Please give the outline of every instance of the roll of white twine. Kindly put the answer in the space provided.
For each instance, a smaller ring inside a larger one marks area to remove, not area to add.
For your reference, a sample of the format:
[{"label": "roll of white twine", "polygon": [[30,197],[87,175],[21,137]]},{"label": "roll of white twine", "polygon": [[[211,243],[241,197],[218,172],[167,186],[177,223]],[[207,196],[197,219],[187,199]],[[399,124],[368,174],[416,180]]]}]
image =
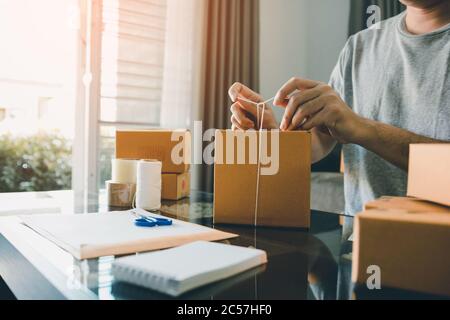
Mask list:
[{"label": "roll of white twine", "polygon": [[162,177],[161,179],[162,171],[162,163],[158,161],[154,160],[140,160],[137,165],[137,178],[136,201],[136,208],[144,209],[148,211],[159,210],[161,207],[161,191]]},{"label": "roll of white twine", "polygon": [[112,161],[112,181],[116,183],[129,184],[136,184],[137,174],[137,170],[138,160],[114,159]]}]

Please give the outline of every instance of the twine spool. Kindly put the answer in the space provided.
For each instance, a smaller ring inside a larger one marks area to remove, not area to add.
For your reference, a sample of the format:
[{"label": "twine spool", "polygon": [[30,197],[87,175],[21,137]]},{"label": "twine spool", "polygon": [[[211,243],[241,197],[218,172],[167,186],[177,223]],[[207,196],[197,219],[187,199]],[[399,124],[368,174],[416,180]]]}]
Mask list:
[{"label": "twine spool", "polygon": [[112,159],[112,181],[116,183],[131,184],[136,184],[137,180],[137,170],[138,160],[116,159]]},{"label": "twine spool", "polygon": [[137,169],[137,178],[136,201],[136,208],[143,209],[149,211],[158,210],[161,208],[161,204],[162,164],[160,161],[152,160],[142,160],[138,162]]}]

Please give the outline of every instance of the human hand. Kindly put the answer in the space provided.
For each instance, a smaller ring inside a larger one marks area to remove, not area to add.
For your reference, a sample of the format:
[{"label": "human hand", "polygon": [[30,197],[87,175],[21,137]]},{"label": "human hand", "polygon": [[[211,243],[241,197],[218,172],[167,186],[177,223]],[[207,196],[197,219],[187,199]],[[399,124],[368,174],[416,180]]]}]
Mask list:
[{"label": "human hand", "polygon": [[274,101],[274,105],[282,107],[286,109],[280,128],[282,131],[290,131],[298,129],[307,130],[317,129],[322,132],[328,134],[341,143],[354,143],[358,136],[363,124],[363,119],[351,110],[351,109],[330,86],[324,83],[300,78],[292,78],[279,90]]},{"label": "human hand", "polygon": [[[259,130],[261,125],[257,121],[258,117],[258,113],[256,104],[264,102],[261,96],[247,87],[240,83],[234,83],[229,90],[229,95],[233,103],[231,107],[232,117],[231,116],[232,128],[234,130],[248,130],[252,129]],[[263,121],[262,125],[263,129],[277,129],[278,125],[271,106],[266,104]],[[261,115],[262,107],[259,116],[261,120],[262,113]],[[248,100],[254,102],[254,104],[244,100]]]}]

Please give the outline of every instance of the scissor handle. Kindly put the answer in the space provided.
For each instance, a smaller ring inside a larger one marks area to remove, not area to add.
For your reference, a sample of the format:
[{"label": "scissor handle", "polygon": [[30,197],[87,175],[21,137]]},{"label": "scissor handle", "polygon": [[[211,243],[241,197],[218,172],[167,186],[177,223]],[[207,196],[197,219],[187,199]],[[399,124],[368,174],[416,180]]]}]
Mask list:
[{"label": "scissor handle", "polygon": [[173,221],[169,219],[155,218],[156,222],[157,225],[160,226],[171,226],[173,223]]},{"label": "scissor handle", "polygon": [[139,227],[154,227],[158,224],[156,222],[148,220],[149,219],[136,219],[135,221],[135,225]]}]

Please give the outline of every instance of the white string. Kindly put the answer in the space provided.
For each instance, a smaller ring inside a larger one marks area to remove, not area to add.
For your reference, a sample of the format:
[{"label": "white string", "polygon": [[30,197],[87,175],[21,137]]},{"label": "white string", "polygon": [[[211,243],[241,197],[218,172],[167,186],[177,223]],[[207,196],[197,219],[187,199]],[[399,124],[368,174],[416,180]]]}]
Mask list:
[{"label": "white string", "polygon": [[260,122],[260,113],[259,115],[260,109],[258,104],[256,104],[257,114],[257,116],[256,127],[259,128],[261,127],[261,123],[263,122]]},{"label": "white string", "polygon": [[262,105],[264,105],[275,100],[275,97],[273,97],[265,101],[261,102],[255,102],[248,99],[239,97],[238,100],[240,100],[254,105],[258,107],[258,108]]},{"label": "white string", "polygon": [[[258,219],[259,204],[260,184],[261,166],[262,150],[261,145],[264,121],[264,117],[266,109],[266,104],[274,100],[275,96],[263,102],[257,103],[252,101],[245,98],[238,98],[241,100],[249,103],[256,106],[257,110],[257,124],[259,128],[259,143],[258,158],[257,171],[256,192],[255,201],[254,222],[254,247],[257,248],[257,234],[256,234]],[[262,109],[261,122],[259,120],[259,115],[260,109]],[[255,277],[255,288],[257,291],[257,283]]]},{"label": "white string", "polygon": [[[255,206],[254,219],[254,223],[255,229],[257,226],[258,218],[259,200],[260,180],[261,166],[262,150],[261,146],[263,129],[265,112],[266,108],[266,104],[274,100],[275,96],[265,101],[257,103],[252,101],[245,98],[238,98],[241,100],[247,102],[256,106],[257,108],[257,124],[259,127],[259,150],[257,171],[256,192]],[[262,107],[261,122],[259,119],[259,114]],[[255,243],[256,239],[255,237]],[[256,242],[255,246],[256,247]]]},{"label": "white string", "polygon": [[[261,123],[259,129],[259,141],[258,160],[257,171],[256,192],[256,196],[254,218],[254,225],[255,229],[257,227],[258,217],[259,201],[260,181],[262,153],[262,146],[261,148],[262,140],[263,127],[264,119],[264,115],[266,107],[266,103],[261,103],[263,104],[262,109]],[[259,109],[259,104],[258,106],[258,111]],[[256,237],[255,240],[256,242]]]}]

